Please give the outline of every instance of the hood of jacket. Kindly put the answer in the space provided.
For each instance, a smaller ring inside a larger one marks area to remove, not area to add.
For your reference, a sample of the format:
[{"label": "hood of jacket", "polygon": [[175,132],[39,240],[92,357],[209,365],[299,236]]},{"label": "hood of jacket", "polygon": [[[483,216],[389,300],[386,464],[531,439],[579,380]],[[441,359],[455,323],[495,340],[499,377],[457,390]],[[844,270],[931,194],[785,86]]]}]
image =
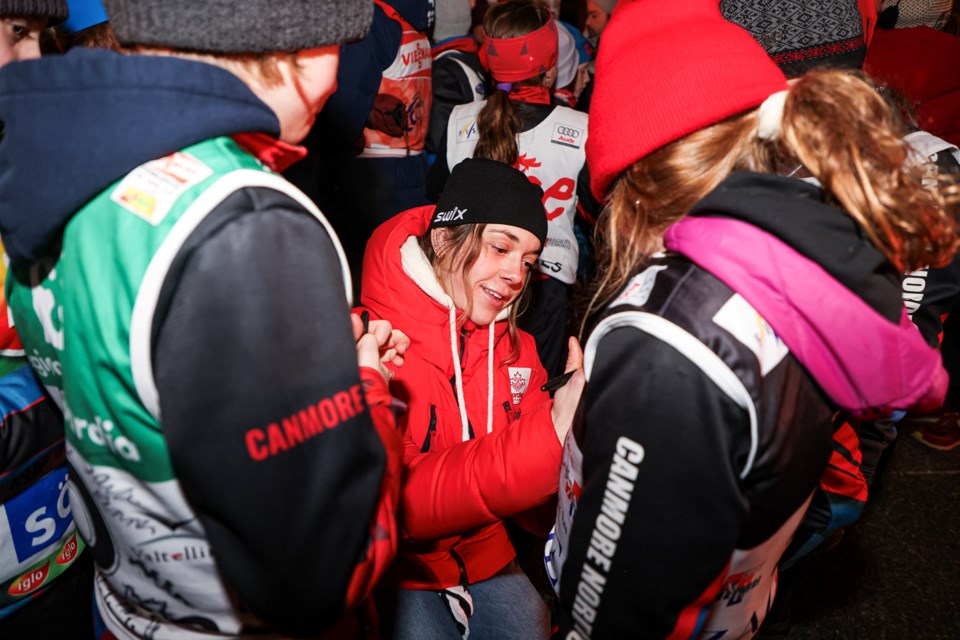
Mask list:
[{"label": "hood of jacket", "polygon": [[[443,290],[430,264],[417,244],[417,239],[427,231],[436,206],[428,205],[411,209],[395,216],[378,227],[369,239],[363,261],[361,289],[361,303],[382,317],[389,318],[392,324],[406,333],[425,359],[453,375],[449,341],[438,338],[448,335],[452,309],[455,320],[459,322],[464,312],[455,307],[452,299]],[[468,319],[463,322],[463,332],[469,341],[476,334],[486,341],[487,327],[479,327]],[[510,311],[508,306],[498,314],[494,329],[495,340],[499,341],[507,332],[507,323],[503,321]]]},{"label": "hood of jacket", "polygon": [[667,248],[685,255],[742,296],[763,316],[827,395],[841,408],[861,417],[874,417],[909,408],[929,409],[942,403],[948,379],[938,352],[927,345],[908,317],[901,301],[900,276],[880,252],[869,243],[860,227],[840,209],[823,202],[819,187],[794,179],[751,173],[734,174],[691,209],[690,215],[669,229],[664,239]]},{"label": "hood of jacket", "polygon": [[[488,433],[492,427],[493,377],[497,359],[506,357],[509,351],[506,319],[511,311],[509,306],[502,310],[490,327],[480,327],[468,319],[462,319],[463,313],[443,290],[431,265],[417,243],[417,239],[426,232],[435,209],[433,204],[411,209],[396,215],[376,229],[368,242],[363,262],[360,303],[405,333],[411,340],[410,350],[441,372],[444,377],[454,382],[462,426],[463,440],[468,440],[468,422],[463,380],[480,372],[486,380],[485,387],[488,391],[486,412]],[[459,332],[456,327],[461,321],[462,328]]]},{"label": "hood of jacket", "polygon": [[235,74],[205,63],[165,56],[122,55],[99,49],[73,49],[66,55],[8,64],[0,72],[0,119],[6,126],[0,149],[0,235],[14,266],[25,266],[49,255],[67,222],[84,204],[139,165],[216,136],[259,132],[278,137],[280,126],[275,114]]}]

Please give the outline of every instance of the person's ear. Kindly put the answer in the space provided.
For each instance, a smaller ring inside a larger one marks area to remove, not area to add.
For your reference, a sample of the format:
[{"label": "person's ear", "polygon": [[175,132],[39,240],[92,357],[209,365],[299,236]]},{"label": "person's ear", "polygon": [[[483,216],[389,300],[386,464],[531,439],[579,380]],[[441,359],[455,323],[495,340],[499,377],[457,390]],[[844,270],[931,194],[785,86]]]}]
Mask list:
[{"label": "person's ear", "polygon": [[557,72],[557,65],[554,65],[551,69],[547,71],[544,77],[544,87],[552,88],[556,80]]},{"label": "person's ear", "polygon": [[450,229],[445,227],[439,227],[431,230],[430,241],[435,255],[439,255],[449,239]]}]

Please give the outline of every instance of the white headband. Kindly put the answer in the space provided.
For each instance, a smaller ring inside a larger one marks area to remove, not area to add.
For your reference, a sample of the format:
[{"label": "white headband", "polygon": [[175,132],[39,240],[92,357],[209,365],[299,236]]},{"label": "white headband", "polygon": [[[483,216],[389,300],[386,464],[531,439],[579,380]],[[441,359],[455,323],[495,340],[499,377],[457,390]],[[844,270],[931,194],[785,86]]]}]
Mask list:
[{"label": "white headband", "polygon": [[763,140],[773,141],[777,139],[781,131],[784,108],[786,99],[788,94],[788,90],[782,90],[772,94],[765,99],[758,109],[758,137]]}]

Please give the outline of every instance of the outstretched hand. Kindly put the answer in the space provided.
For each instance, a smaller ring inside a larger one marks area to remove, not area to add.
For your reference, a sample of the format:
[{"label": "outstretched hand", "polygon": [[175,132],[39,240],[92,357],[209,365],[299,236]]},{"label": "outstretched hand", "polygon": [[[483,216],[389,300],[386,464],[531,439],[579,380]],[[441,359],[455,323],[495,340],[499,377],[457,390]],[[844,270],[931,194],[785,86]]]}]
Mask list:
[{"label": "outstretched hand", "polygon": [[583,369],[583,354],[578,341],[575,337],[570,337],[568,341],[568,354],[564,371],[574,373],[564,386],[557,390],[553,400],[552,415],[555,429],[560,442],[563,443],[570,428],[585,384],[585,375]]}]

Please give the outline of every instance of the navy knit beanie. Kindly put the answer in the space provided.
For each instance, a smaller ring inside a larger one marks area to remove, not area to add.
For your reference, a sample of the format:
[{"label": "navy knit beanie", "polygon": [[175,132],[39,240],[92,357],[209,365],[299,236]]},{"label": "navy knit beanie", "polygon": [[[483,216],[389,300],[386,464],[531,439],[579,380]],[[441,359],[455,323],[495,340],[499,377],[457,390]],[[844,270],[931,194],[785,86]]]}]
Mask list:
[{"label": "navy knit beanie", "polygon": [[522,172],[504,163],[484,158],[467,158],[454,167],[438,200],[429,229],[467,224],[493,223],[509,225],[527,230],[539,239],[542,249],[547,235],[547,220],[542,201],[543,195],[542,189],[528,180]]},{"label": "navy knit beanie", "polygon": [[141,45],[217,54],[231,54],[289,52],[337,44],[363,38],[369,29],[373,13],[373,0],[214,0],[103,0],[111,26],[119,42],[124,46]]}]

